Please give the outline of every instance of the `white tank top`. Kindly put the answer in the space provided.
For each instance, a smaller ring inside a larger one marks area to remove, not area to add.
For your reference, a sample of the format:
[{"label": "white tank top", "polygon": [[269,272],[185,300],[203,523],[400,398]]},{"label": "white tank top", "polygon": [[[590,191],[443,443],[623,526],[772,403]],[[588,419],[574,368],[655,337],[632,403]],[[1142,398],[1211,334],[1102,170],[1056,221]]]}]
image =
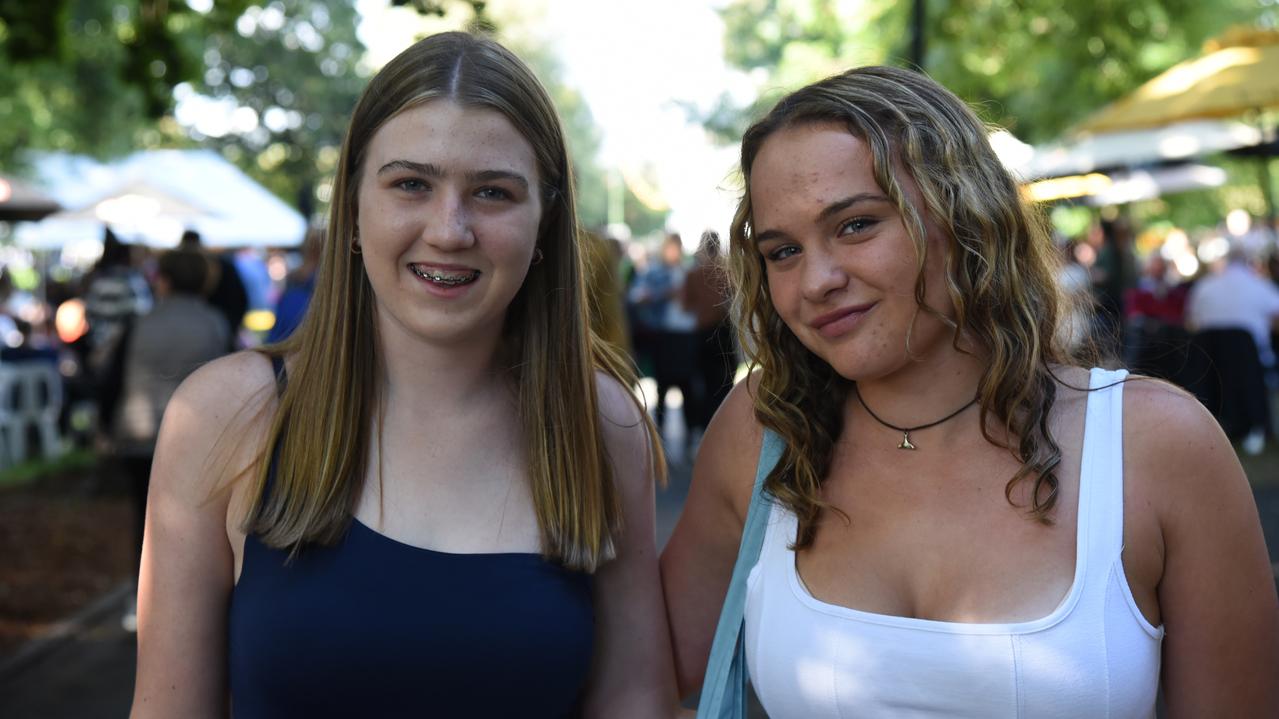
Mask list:
[{"label": "white tank top", "polygon": [[[957,623],[875,614],[825,603],[813,597],[801,583],[789,543],[796,537],[796,516],[778,504],[772,508],[759,561],[748,578],[745,611],[745,646],[750,677],[765,710],[775,719],[797,718],[1020,717],[1103,718],[1154,717],[1163,629],[1151,626],[1141,614],[1131,594],[1123,568],[1122,384],[1089,393],[1081,467],[1075,576],[1070,590],[1055,611],[1039,620],[1013,623]],[[1127,372],[1093,369],[1090,387],[1099,388],[1123,378]]]}]

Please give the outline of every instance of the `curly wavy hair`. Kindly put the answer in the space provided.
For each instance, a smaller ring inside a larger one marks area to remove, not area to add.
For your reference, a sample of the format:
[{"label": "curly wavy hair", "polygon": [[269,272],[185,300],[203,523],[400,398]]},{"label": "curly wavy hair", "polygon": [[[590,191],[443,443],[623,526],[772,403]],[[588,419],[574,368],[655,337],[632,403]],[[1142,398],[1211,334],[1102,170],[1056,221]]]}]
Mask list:
[{"label": "curly wavy hair", "polygon": [[[740,340],[759,382],[753,397],[755,417],[785,441],[785,452],[764,487],[798,516],[797,550],[812,544],[821,510],[828,508],[820,493],[843,422],[843,409],[854,384],[806,348],[782,321],[771,302],[766,271],[752,234],[751,167],[763,144],[778,130],[803,123],[835,122],[866,143],[871,152],[875,179],[900,212],[917,252],[918,273],[913,292],[921,310],[938,317],[953,329],[952,345],[958,350],[961,335],[980,349],[988,363],[978,388],[983,434],[988,442],[1008,449],[1022,466],[1006,484],[1005,495],[1011,505],[1016,484],[1033,480],[1029,516],[1047,524],[1059,493],[1055,470],[1063,456],[1047,427],[1057,393],[1053,365],[1082,364],[1092,359],[1087,350],[1072,349],[1066,341],[1070,301],[1055,279],[1059,260],[1042,215],[1024,201],[1017,184],[991,149],[987,128],[961,99],[920,73],[892,67],[862,67],[825,79],[789,94],[745,133],[740,151],[745,190],[733,220],[728,261],[734,281]],[[950,319],[925,304],[924,268],[928,251],[925,217],[933,219],[948,239],[944,281],[955,315]],[[899,173],[909,176],[919,190],[924,206],[914,207],[904,194]],[[992,416],[1001,422],[1011,442],[995,439],[987,422]]]}]

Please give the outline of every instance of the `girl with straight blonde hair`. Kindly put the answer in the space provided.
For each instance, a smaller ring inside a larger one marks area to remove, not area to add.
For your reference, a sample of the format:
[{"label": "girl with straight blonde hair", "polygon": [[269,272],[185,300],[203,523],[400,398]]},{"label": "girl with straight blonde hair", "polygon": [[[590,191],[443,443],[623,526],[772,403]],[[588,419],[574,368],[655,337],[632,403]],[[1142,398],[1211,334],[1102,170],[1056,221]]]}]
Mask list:
[{"label": "girl with straight blonde hair", "polygon": [[354,111],[335,177],[330,224],[312,303],[298,331],[285,343],[211,362],[183,384],[168,407],[157,447],[139,592],[139,659],[134,717],[571,716],[652,717],[673,707],[674,691],[654,540],[654,489],[663,461],[653,427],[629,390],[633,378],[622,361],[590,332],[570,167],[559,120],[545,91],[522,62],[492,40],[452,32],[427,38],[404,51],[373,78]]},{"label": "girl with straight blonde hair", "polygon": [[[794,91],[746,132],[740,153],[746,188],[733,223],[729,256],[740,313],[740,331],[755,371],[729,395],[701,445],[685,510],[661,560],[680,687],[689,692],[700,685],[726,588],[741,634],[751,682],[771,717],[1152,717],[1161,682],[1169,717],[1273,717],[1279,702],[1279,623],[1274,585],[1249,485],[1222,430],[1195,399],[1165,383],[1098,368],[1064,344],[1067,307],[1055,280],[1055,256],[1046,230],[990,147],[986,128],[961,100],[919,73],[867,66]],[[762,529],[757,559],[745,555],[733,571],[749,508]],[[763,486],[753,504],[752,479]]]}]

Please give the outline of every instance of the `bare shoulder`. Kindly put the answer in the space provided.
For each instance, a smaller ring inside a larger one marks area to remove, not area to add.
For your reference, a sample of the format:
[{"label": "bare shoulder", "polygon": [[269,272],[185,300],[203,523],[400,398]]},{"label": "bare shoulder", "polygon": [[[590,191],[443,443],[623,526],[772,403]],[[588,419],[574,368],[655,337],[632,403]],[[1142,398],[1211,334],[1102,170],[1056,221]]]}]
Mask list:
[{"label": "bare shoulder", "polygon": [[270,360],[257,352],[245,351],[220,358],[203,366],[191,374],[179,387],[167,405],[157,442],[156,461],[162,467],[210,468],[203,472],[156,472],[156,479],[163,483],[168,478],[189,483],[188,487],[168,487],[184,493],[194,491],[205,496],[222,486],[251,461],[266,433],[264,423],[270,420],[268,411],[275,401],[275,383]]},{"label": "bare shoulder", "polygon": [[642,409],[635,393],[610,374],[598,369],[595,373],[595,383],[600,415],[606,426],[611,424],[616,426],[642,428]]},{"label": "bare shoulder", "polygon": [[694,468],[694,481],[730,503],[734,513],[743,523],[748,508],[763,435],[763,428],[756,418],[754,410],[755,398],[759,391],[759,374],[752,374],[736,384],[718,410],[708,428],[699,449]]},{"label": "bare shoulder", "polygon": [[[1162,380],[1135,375],[1124,383],[1124,405],[1125,451],[1137,453],[1153,463],[1170,467],[1206,466],[1226,460],[1237,465],[1236,455],[1212,414],[1191,393]],[[1188,460],[1194,464],[1185,465]]]},{"label": "bare shoulder", "polygon": [[241,351],[215,360],[204,365],[191,374],[179,387],[173,399],[197,407],[212,421],[227,412],[236,412],[242,407],[262,399],[264,394],[273,397],[275,384],[271,363],[267,357],[255,351]]},{"label": "bare shoulder", "polygon": [[615,471],[614,476],[624,496],[642,496],[652,492],[658,466],[653,450],[653,439],[640,402],[635,394],[614,377],[603,371],[596,371],[595,378],[600,429],[606,449]]},{"label": "bare shoulder", "polygon": [[1139,469],[1130,475],[1133,480],[1159,486],[1150,496],[1163,498],[1162,504],[1169,509],[1192,506],[1200,500],[1223,496],[1222,491],[1226,486],[1246,487],[1246,480],[1234,449],[1211,414],[1192,394],[1161,380],[1137,376],[1124,383],[1124,436],[1125,466]]}]

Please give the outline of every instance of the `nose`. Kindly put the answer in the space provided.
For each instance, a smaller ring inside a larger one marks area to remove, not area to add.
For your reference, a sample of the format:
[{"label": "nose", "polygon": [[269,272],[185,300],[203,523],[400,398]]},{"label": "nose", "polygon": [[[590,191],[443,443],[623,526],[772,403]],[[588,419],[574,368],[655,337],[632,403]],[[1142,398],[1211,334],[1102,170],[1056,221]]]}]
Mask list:
[{"label": "nose", "polygon": [[464,199],[455,192],[439,192],[434,202],[429,205],[430,210],[423,231],[423,239],[432,246],[444,251],[455,251],[470,248],[475,241],[470,214]]},{"label": "nose", "polygon": [[806,300],[814,302],[821,302],[827,299],[830,294],[845,287],[848,282],[848,275],[836,260],[821,247],[805,250],[801,272],[802,291]]}]

